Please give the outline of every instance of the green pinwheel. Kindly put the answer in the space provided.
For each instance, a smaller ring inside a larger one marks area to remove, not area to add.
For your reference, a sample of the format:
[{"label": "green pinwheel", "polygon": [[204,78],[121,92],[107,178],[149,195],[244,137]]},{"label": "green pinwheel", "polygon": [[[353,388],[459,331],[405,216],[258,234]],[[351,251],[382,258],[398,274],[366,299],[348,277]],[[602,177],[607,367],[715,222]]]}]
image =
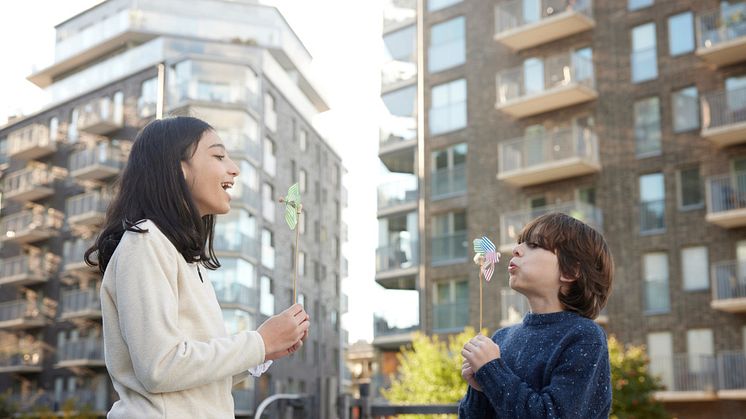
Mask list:
[{"label": "green pinwheel", "polygon": [[296,230],[294,263],[293,292],[293,302],[297,301],[297,282],[298,262],[299,240],[299,231],[298,224],[302,211],[302,206],[299,188],[299,184],[295,183],[288,188],[287,194],[284,198],[280,198],[279,202],[285,204],[285,220],[291,230]]}]

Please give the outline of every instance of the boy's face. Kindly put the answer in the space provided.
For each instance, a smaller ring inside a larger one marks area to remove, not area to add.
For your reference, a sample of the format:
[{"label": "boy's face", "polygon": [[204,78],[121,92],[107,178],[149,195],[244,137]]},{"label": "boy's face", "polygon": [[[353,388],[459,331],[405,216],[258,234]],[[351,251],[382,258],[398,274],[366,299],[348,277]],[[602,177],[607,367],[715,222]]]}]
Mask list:
[{"label": "boy's face", "polygon": [[552,252],[540,247],[535,243],[528,241],[519,244],[514,247],[508,269],[510,287],[527,297],[549,298],[558,300],[558,293],[562,283],[557,256]]}]

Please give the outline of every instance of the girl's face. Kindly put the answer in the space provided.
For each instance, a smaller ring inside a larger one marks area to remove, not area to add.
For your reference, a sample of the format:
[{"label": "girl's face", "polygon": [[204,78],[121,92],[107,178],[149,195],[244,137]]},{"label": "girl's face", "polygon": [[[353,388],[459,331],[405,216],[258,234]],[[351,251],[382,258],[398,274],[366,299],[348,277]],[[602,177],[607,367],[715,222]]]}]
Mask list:
[{"label": "girl's face", "polygon": [[224,214],[230,212],[230,196],[226,190],[233,186],[235,177],[239,175],[239,168],[228,156],[225,148],[217,134],[211,130],[207,130],[197,144],[196,150],[190,159],[181,163],[185,179],[201,216],[216,214]]}]

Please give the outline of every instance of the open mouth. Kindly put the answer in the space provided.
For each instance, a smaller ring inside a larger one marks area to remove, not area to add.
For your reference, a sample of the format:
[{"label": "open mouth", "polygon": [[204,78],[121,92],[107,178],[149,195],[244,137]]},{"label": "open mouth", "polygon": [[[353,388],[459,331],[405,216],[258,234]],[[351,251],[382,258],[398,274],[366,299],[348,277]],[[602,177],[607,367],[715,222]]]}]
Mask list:
[{"label": "open mouth", "polygon": [[227,191],[228,189],[232,188],[234,183],[232,182],[223,182],[222,184],[221,182],[221,187],[225,190]]}]

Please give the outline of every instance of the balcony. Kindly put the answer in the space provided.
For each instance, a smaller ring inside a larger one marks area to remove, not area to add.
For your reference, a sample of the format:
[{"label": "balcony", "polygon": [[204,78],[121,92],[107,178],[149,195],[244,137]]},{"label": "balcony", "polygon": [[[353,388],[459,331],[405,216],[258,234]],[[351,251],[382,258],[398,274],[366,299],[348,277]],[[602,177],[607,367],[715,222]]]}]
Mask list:
[{"label": "balcony", "polygon": [[56,209],[39,206],[34,206],[33,208],[16,213],[0,219],[0,242],[11,241],[21,244],[36,242],[41,240],[45,240],[58,235],[64,220],[64,214]]},{"label": "balcony", "polygon": [[233,397],[234,403],[234,414],[237,416],[251,416],[254,412],[254,408],[255,400],[254,393],[253,389],[244,389],[234,388],[231,392]]},{"label": "balcony", "polygon": [[524,210],[507,213],[500,216],[500,234],[499,251],[503,253],[510,253],[517,242],[518,236],[525,225],[532,220],[542,215],[552,212],[557,212],[566,214],[575,218],[587,224],[597,230],[602,232],[603,220],[602,213],[600,209],[590,204],[579,201],[572,201],[567,203]]},{"label": "balcony", "polygon": [[718,371],[718,388],[717,395],[719,399],[746,400],[746,352],[742,351],[725,351],[718,353],[717,357]]},{"label": "balcony", "polygon": [[419,301],[420,297],[418,292],[414,290],[408,290],[406,291],[386,291],[384,294],[387,301],[392,305],[398,307],[406,307],[407,309],[403,311],[399,310],[396,314],[390,313],[374,313],[374,337],[373,344],[375,347],[387,349],[396,349],[411,342],[414,333],[420,330],[419,317]]},{"label": "balcony", "polygon": [[599,172],[601,168],[598,150],[598,143],[595,133],[587,128],[574,127],[539,136],[526,136],[500,143],[498,147],[498,179],[521,187],[539,184]]},{"label": "balcony", "polygon": [[11,132],[8,136],[8,157],[12,159],[27,160],[35,159],[49,155],[57,150],[57,142],[56,133],[52,137],[47,126],[40,124],[33,124]]},{"label": "balcony", "polygon": [[508,287],[505,287],[500,290],[501,296],[501,315],[500,326],[504,327],[519,323],[521,322],[526,313],[530,311],[528,300],[521,294]]},{"label": "balcony", "polygon": [[466,194],[466,164],[459,164],[449,168],[439,169],[431,173],[431,199],[435,200],[439,199],[443,199]]},{"label": "balcony", "polygon": [[466,231],[460,231],[452,234],[433,236],[431,239],[431,264],[434,266],[465,262],[468,258],[468,251],[469,245]]},{"label": "balcony", "polygon": [[384,127],[381,128],[378,154],[380,159],[387,169],[392,172],[413,174],[415,166],[417,141],[416,132],[416,121],[412,118],[390,116]]},{"label": "balcony", "polygon": [[652,356],[650,362],[650,372],[661,377],[665,390],[656,392],[655,397],[659,400],[667,402],[716,401],[717,369],[714,355],[680,354],[670,356]]},{"label": "balcony", "polygon": [[83,271],[93,271],[98,268],[89,267],[85,262],[84,257],[85,251],[94,244],[95,236],[87,239],[77,238],[66,241],[63,246],[63,267],[62,271],[66,273],[73,273]]},{"label": "balcony", "polygon": [[36,251],[32,253],[4,259],[0,262],[0,286],[5,285],[23,286],[47,282],[50,276],[56,272],[59,265],[60,258],[52,253]]},{"label": "balcony", "polygon": [[93,191],[74,196],[68,199],[66,205],[66,211],[69,224],[73,226],[80,226],[91,227],[99,225],[104,221],[106,211],[110,202],[110,197],[99,191]]},{"label": "balcony", "polygon": [[33,201],[49,197],[54,194],[54,184],[55,176],[52,171],[43,166],[28,167],[19,171],[10,173],[6,176],[3,187],[4,197],[18,202]]},{"label": "balcony", "polygon": [[732,174],[711,177],[707,180],[706,185],[707,213],[705,219],[709,222],[725,228],[736,228],[746,225],[746,172],[737,172]]},{"label": "balcony", "polygon": [[376,282],[383,287],[389,289],[399,289],[412,290],[416,289],[416,280],[419,269],[419,240],[402,240],[396,243],[376,248]]},{"label": "balcony", "polygon": [[35,343],[29,344],[22,344],[17,347],[4,349],[0,350],[0,373],[37,373],[42,371],[43,353],[42,345]]},{"label": "balcony", "polygon": [[733,313],[746,313],[746,261],[725,261],[712,264],[712,299],[710,304],[713,309]]},{"label": "balcony", "polygon": [[0,303],[0,329],[9,330],[21,330],[42,327],[48,323],[48,319],[52,317],[51,311],[40,302],[36,302],[29,299],[20,299],[16,300]]},{"label": "balcony", "polygon": [[57,351],[57,362],[54,367],[58,368],[85,367],[101,367],[105,366],[104,355],[103,338],[89,337],[66,342],[58,346]]},{"label": "balcony", "polygon": [[93,134],[100,135],[108,134],[123,127],[123,97],[120,92],[116,97],[116,100],[106,97],[96,99],[86,104],[81,108],[77,125],[79,130]]},{"label": "balcony", "polygon": [[101,180],[119,174],[125,165],[128,155],[128,147],[107,142],[103,142],[91,147],[71,153],[69,160],[69,165],[70,175],[77,180]]},{"label": "balcony", "polygon": [[723,4],[720,8],[700,14],[697,18],[697,33],[698,45],[696,54],[709,63],[721,67],[740,62],[746,60],[746,20],[744,16],[746,12],[746,2],[731,4]]},{"label": "balcony", "polygon": [[260,257],[260,245],[257,238],[248,236],[248,235],[235,231],[213,236],[214,241],[213,246],[214,250],[219,256],[251,258],[257,261]]},{"label": "balcony", "polygon": [[379,185],[378,190],[378,215],[380,216],[397,212],[407,212],[415,210],[418,204],[418,180],[416,176],[412,175],[395,181]]},{"label": "balcony", "polygon": [[219,282],[213,282],[213,284],[218,301],[223,308],[243,308],[241,309],[251,308],[251,310],[258,306],[258,290],[236,282],[226,284]]},{"label": "balcony", "polygon": [[523,65],[497,73],[497,101],[496,108],[515,118],[522,118],[587,102],[595,99],[598,95],[595,88],[594,69],[592,60],[572,53],[566,53],[545,58],[544,60],[534,59],[526,60]]},{"label": "balcony", "polygon": [[100,301],[99,290],[94,288],[67,290],[61,293],[61,306],[60,321],[66,321],[76,319],[96,319],[101,318],[101,305]]},{"label": "balcony", "polygon": [[495,9],[495,40],[516,51],[555,41],[571,35],[589,30],[595,27],[592,11],[592,0],[571,1],[567,0],[540,0],[539,9],[534,12],[535,16],[526,16],[529,9],[536,6],[537,1],[519,0],[510,0],[499,3]]},{"label": "balcony", "polygon": [[709,93],[704,95],[702,99],[702,118],[703,124],[701,135],[714,143],[718,148],[746,142],[746,88],[735,89]]},{"label": "balcony", "polygon": [[417,0],[398,0],[387,2],[383,10],[383,29],[384,33],[388,32],[413,23],[415,22],[417,14]]},{"label": "balcony", "polygon": [[175,87],[171,93],[170,99],[173,106],[169,105],[170,109],[174,109],[193,104],[244,109],[249,108],[258,109],[259,105],[258,86],[258,79],[254,71],[247,66],[211,61],[186,60],[178,63],[174,66]]},{"label": "balcony", "polygon": [[433,331],[437,333],[460,331],[469,324],[469,300],[465,300],[452,303],[437,304],[433,304]]}]

